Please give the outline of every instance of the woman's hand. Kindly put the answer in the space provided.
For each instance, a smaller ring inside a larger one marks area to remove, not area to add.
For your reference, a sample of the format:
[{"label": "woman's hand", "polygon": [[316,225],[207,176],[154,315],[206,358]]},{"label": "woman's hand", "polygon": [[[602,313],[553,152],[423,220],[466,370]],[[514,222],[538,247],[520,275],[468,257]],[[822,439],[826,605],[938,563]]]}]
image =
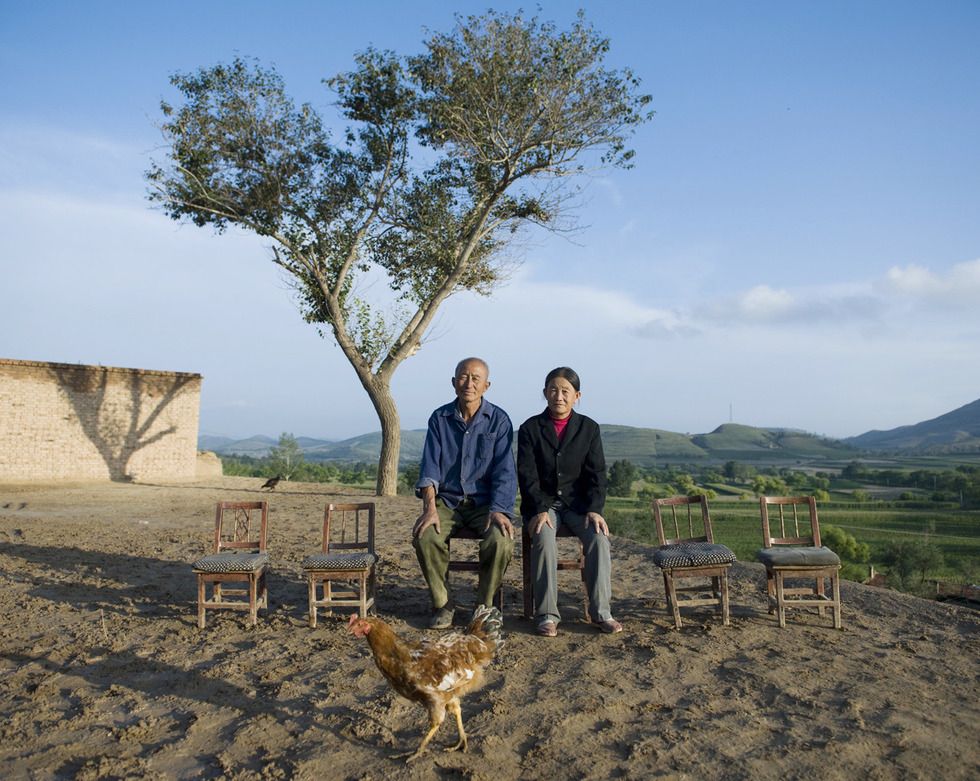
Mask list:
[{"label": "woman's hand", "polygon": [[608,527],[605,520],[599,513],[593,512],[587,513],[585,522],[586,527],[591,523],[597,531],[608,537],[609,533]]},{"label": "woman's hand", "polygon": [[531,534],[534,535],[538,534],[545,524],[546,524],[553,529],[554,526],[551,520],[551,516],[548,512],[544,512],[535,515],[530,518],[528,522],[528,527]]}]

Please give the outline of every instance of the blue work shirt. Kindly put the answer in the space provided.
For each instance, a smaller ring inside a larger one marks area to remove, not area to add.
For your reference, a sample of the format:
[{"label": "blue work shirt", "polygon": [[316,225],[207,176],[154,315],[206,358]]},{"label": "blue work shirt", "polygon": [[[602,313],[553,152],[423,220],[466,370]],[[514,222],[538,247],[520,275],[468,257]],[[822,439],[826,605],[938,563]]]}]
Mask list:
[{"label": "blue work shirt", "polygon": [[483,398],[480,408],[467,426],[457,409],[456,401],[437,408],[430,417],[420,467],[420,476],[415,489],[416,495],[421,497],[421,489],[427,486],[435,486],[436,494],[449,508],[455,508],[465,499],[473,499],[477,505],[490,505],[490,513],[499,512],[513,519],[517,490],[516,469],[512,450],[513,428],[508,414]]}]

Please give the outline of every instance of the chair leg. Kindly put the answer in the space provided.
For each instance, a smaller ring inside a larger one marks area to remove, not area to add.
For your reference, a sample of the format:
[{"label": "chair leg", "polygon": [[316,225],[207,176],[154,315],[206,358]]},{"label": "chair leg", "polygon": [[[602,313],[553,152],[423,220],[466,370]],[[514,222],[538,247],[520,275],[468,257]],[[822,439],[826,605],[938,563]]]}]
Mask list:
[{"label": "chair leg", "polygon": [[840,591],[839,577],[836,573],[832,578],[832,594],[834,602],[832,607],[834,618],[834,629],[842,629],[842,605]]},{"label": "chair leg", "polygon": [[371,600],[371,604],[368,609],[375,615],[377,615],[376,603],[377,599],[376,594],[376,575],[375,570],[372,566],[368,580],[369,586],[369,596]]},{"label": "chair leg", "polygon": [[250,625],[253,627],[257,626],[258,594],[258,577],[253,573],[249,578],[249,613]]},{"label": "chair leg", "polygon": [[361,618],[366,618],[367,614],[367,573],[361,573],[359,581],[359,588],[360,600],[359,613]]},{"label": "chair leg", "polygon": [[669,607],[671,608],[675,625],[675,629],[679,630],[682,626],[675,584],[672,572],[664,569],[663,573],[665,584],[665,590]]},{"label": "chair leg", "polygon": [[778,571],[775,575],[776,603],[776,608],[778,620],[778,624],[780,628],[785,628],[786,624],[786,608],[784,588],[785,588],[783,574]]},{"label": "chair leg", "polygon": [[206,584],[203,575],[198,575],[198,628],[202,629],[205,628],[205,618]]},{"label": "chair leg", "polygon": [[307,579],[308,581],[308,601],[309,623],[311,628],[315,628],[317,621],[317,608],[315,604],[317,593],[317,586],[315,578],[312,573],[308,573]]},{"label": "chair leg", "polygon": [[767,596],[768,614],[772,615],[775,610],[774,600],[776,596],[776,591],[774,582],[775,578],[774,574],[772,570],[767,569],[766,574],[766,578]]},{"label": "chair leg", "polygon": [[721,606],[723,621],[723,626],[730,626],[729,594],[728,572],[726,568],[720,577]]}]

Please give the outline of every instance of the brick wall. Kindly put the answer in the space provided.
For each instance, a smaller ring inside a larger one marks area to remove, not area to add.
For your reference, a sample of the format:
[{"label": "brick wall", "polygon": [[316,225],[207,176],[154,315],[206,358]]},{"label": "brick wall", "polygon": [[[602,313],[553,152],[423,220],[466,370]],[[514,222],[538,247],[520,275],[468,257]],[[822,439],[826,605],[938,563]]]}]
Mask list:
[{"label": "brick wall", "polygon": [[174,480],[195,478],[201,377],[195,374],[0,359],[0,482],[64,479]]}]

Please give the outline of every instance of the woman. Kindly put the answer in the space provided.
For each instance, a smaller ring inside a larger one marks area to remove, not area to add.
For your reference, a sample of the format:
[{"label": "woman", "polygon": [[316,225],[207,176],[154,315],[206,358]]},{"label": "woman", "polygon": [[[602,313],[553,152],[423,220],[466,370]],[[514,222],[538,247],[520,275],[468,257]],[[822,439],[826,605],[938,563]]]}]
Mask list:
[{"label": "woman", "polygon": [[556,533],[560,524],[565,524],[583,543],[590,618],[605,633],[621,632],[622,627],[610,614],[610,550],[607,525],[601,514],[606,495],[606,471],[598,423],[572,410],[581,397],[579,376],[567,366],[551,370],[545,381],[546,410],[524,422],[519,429],[517,466],[521,500],[521,512],[532,541],[530,554],[537,633],[544,636],[555,636],[560,618],[557,605],[557,556]]}]

